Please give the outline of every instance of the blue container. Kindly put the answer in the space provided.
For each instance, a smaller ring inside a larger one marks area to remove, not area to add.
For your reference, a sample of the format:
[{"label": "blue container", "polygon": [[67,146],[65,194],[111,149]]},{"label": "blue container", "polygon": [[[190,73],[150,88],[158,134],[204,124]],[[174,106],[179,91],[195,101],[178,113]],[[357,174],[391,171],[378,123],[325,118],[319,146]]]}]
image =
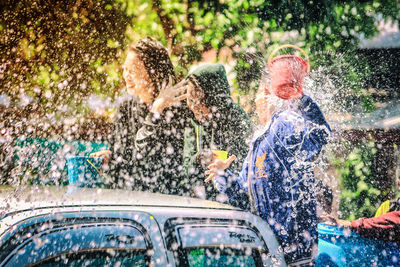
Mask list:
[{"label": "blue container", "polygon": [[340,228],[324,224],[319,224],[318,227],[319,240],[318,247],[319,252],[316,261],[316,266],[400,266],[400,248],[396,243],[385,242],[373,239],[364,238],[348,229]]},{"label": "blue container", "polygon": [[100,174],[100,170],[103,159],[104,158],[98,157],[75,156],[77,157],[72,157],[67,160],[68,170],[68,179],[70,185],[74,185],[80,187],[96,187],[104,185],[104,179]]}]

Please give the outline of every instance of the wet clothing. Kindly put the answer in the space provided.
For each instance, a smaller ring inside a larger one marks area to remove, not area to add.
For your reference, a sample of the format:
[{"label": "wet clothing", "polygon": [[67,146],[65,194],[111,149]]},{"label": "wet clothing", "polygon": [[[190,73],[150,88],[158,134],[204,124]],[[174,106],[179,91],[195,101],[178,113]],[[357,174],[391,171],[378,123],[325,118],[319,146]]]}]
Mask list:
[{"label": "wet clothing", "polygon": [[109,173],[114,181],[115,185],[120,188],[126,187],[131,188],[138,187],[138,182],[134,180],[140,170],[139,163],[136,159],[137,152],[135,148],[135,136],[138,130],[141,126],[147,113],[147,106],[136,97],[127,97],[118,107],[115,115],[115,119],[113,125],[113,130],[109,141],[110,145],[110,149],[112,152]]},{"label": "wet clothing", "polygon": [[205,188],[206,198],[213,199],[219,193],[211,183],[205,184],[204,180],[206,177],[205,172],[207,169],[206,164],[201,163],[200,156],[203,151],[218,150],[228,151],[228,156],[235,155],[238,157],[233,164],[233,173],[239,173],[243,162],[249,150],[247,139],[252,135],[253,127],[248,115],[238,104],[234,103],[230,95],[230,87],[226,75],[225,68],[220,64],[204,64],[196,69],[189,75],[189,79],[195,80],[195,84],[204,92],[204,97],[203,102],[212,112],[212,119],[201,122],[201,123],[192,118],[190,126],[185,129],[184,160],[184,169],[188,183],[195,191],[199,188]]},{"label": "wet clothing", "polygon": [[[157,118],[151,113],[146,105],[135,97],[131,97],[119,106],[114,124],[114,129],[110,144],[112,152],[112,158],[110,171],[116,180],[116,184],[120,187],[131,188],[135,190],[140,190],[167,193],[174,193],[176,188],[174,184],[179,177],[175,175],[182,167],[183,141],[183,131],[186,118],[189,116],[188,111],[184,109],[184,106],[166,109],[161,117]],[[152,131],[145,140],[141,138],[144,131]]]},{"label": "wet clothing", "polygon": [[184,136],[184,129],[188,126],[193,115],[184,102],[180,102],[178,105],[165,109],[162,114],[155,114],[151,112],[146,116],[142,126],[137,132],[135,144],[138,154],[146,164],[145,168],[146,172],[145,179],[151,179],[152,191],[170,194],[181,195],[187,195],[183,172],[183,158]]},{"label": "wet clothing", "polygon": [[397,242],[400,246],[400,210],[398,211],[392,211],[382,215],[378,217],[368,218],[362,218],[352,221],[350,228],[351,230],[356,232],[362,236],[368,238],[372,238],[390,242]]},{"label": "wet clothing", "polygon": [[282,111],[275,113],[264,131],[254,139],[251,146],[242,170],[239,176],[234,175],[228,169],[225,174],[214,179],[215,184],[219,191],[226,194],[230,200],[240,203],[244,207],[253,211],[269,223],[284,251],[287,263],[292,263],[311,260],[313,247],[317,246],[318,239],[317,228],[316,199],[314,193],[314,184],[313,161],[320,153],[327,140],[331,130],[318,106],[310,97],[304,95],[299,99],[286,102],[287,107]]}]

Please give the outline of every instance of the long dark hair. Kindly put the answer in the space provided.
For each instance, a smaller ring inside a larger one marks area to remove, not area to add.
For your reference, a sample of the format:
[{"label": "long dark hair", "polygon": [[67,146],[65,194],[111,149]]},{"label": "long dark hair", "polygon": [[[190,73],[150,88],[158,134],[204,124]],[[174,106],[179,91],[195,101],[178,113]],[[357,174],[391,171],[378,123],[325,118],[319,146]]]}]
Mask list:
[{"label": "long dark hair", "polygon": [[161,87],[162,83],[166,80],[171,76],[176,83],[176,77],[174,71],[174,69],[167,50],[160,42],[155,39],[151,37],[147,37],[142,39],[136,43],[129,46],[128,52],[135,52],[142,61],[144,65],[154,87],[153,94],[155,98],[158,94]]}]

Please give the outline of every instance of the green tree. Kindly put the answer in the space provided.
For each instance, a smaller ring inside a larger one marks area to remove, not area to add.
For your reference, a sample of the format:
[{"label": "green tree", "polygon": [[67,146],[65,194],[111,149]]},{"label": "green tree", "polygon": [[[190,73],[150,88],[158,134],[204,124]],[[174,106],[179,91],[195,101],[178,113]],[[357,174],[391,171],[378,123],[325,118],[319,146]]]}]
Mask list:
[{"label": "green tree", "polygon": [[306,48],[310,48],[311,52],[327,50],[344,51],[357,47],[360,35],[370,37],[377,33],[377,26],[376,22],[378,18],[385,19],[391,18],[395,22],[399,19],[400,2],[386,0],[380,1],[305,1],[301,0],[279,1],[244,0],[240,1],[167,1],[155,0],[151,2],[152,8],[157,14],[162,27],[165,39],[173,54],[179,56],[183,62],[195,59],[189,51],[201,52],[212,47],[219,49],[225,46],[235,49],[247,49],[252,47],[265,54],[267,48],[272,44],[282,42],[281,35],[273,33],[286,32],[292,32],[300,45]]},{"label": "green tree", "polygon": [[381,192],[378,188],[375,174],[372,165],[377,150],[374,142],[365,142],[357,146],[352,146],[349,144],[345,144],[347,153],[345,157],[337,158],[333,161],[338,168],[340,175],[340,181],[341,191],[340,204],[341,217],[351,220],[363,217],[370,217],[374,215],[377,208],[384,199],[388,192]]},{"label": "green tree", "polygon": [[[235,87],[244,93],[254,90],[258,85],[260,70],[263,61],[277,44],[288,43],[295,43],[307,50],[310,55],[323,55],[324,60],[317,56],[311,56],[311,63],[315,68],[322,65],[331,66],[337,54],[348,54],[341,57],[340,67],[351,66],[346,70],[342,69],[336,73],[344,86],[352,89],[354,94],[359,96],[365,111],[371,111],[373,107],[370,97],[362,91],[362,82],[365,71],[365,66],[356,66],[361,60],[354,57],[354,51],[358,46],[360,37],[369,38],[378,32],[377,21],[391,19],[394,23],[399,20],[400,2],[391,0],[373,1],[306,1],[302,0],[278,1],[245,0],[237,1],[213,1],[209,0],[195,1],[188,0],[184,1],[170,0],[172,1],[153,0],[148,7],[146,14],[153,12],[157,14],[158,21],[148,20],[134,21],[136,34],[143,37],[148,31],[148,21],[156,22],[158,27],[152,25],[152,29],[157,29],[157,36],[164,39],[170,50],[181,75],[186,74],[187,67],[200,58],[203,52],[213,48],[218,51],[225,46],[231,49],[237,61]],[[136,10],[136,18],[144,10]],[[136,1],[145,5],[149,1]],[[145,15],[149,18],[155,15]]]},{"label": "green tree", "polygon": [[1,1],[0,8],[2,14],[0,21],[0,64],[2,69],[0,79],[0,94],[5,94],[18,104],[26,100],[30,102],[28,113],[33,111],[41,114],[66,110],[68,106],[76,108],[81,106],[86,97],[93,93],[99,93],[111,95],[119,88],[120,84],[116,60],[125,48],[126,42],[125,32],[131,18],[121,7],[120,3],[112,0],[92,1],[43,1],[39,0],[17,1]]},{"label": "green tree", "polygon": [[1,93],[6,93],[9,97],[19,100],[25,96],[37,103],[36,111],[63,110],[69,106],[77,107],[92,93],[108,96],[113,96],[119,92],[121,87],[121,76],[118,70],[127,43],[149,35],[159,38],[169,47],[178,72],[182,76],[186,74],[189,66],[200,59],[203,52],[213,48],[219,51],[223,47],[228,47],[238,59],[238,65],[236,69],[239,73],[236,85],[241,89],[248,91],[249,78],[255,80],[253,88],[257,86],[258,75],[242,74],[247,70],[257,74],[262,64],[249,55],[257,55],[258,59],[266,57],[276,43],[294,42],[314,54],[319,51],[332,51],[345,52],[357,46],[360,34],[368,38],[377,32],[376,19],[391,19],[395,22],[399,20],[400,2],[385,0],[379,1],[305,1],[301,0],[279,1],[242,0],[238,1],[144,0],[123,0],[79,1],[43,0],[25,1],[7,0],[0,3],[3,15],[0,19],[0,57],[2,69],[0,83]]}]

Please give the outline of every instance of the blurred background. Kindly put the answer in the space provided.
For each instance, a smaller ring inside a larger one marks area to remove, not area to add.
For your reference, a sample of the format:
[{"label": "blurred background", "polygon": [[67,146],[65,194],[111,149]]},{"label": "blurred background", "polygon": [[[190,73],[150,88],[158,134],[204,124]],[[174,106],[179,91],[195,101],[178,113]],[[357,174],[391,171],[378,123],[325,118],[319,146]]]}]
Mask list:
[{"label": "blurred background", "polygon": [[178,76],[182,79],[193,66],[202,62],[222,62],[226,67],[232,89],[232,97],[257,121],[254,101],[264,63],[274,48],[285,43],[294,44],[304,49],[310,57],[311,69],[305,92],[318,101],[334,130],[332,143],[319,164],[317,172],[320,180],[334,190],[333,212],[343,218],[352,219],[362,216],[372,216],[382,201],[394,197],[400,173],[400,36],[399,28],[400,2],[395,0],[370,1],[300,0],[264,1],[256,0],[221,1],[113,0],[71,0],[67,1],[35,0],[1,0],[0,5],[0,151],[0,183],[13,185],[34,184],[65,184],[65,156],[71,154],[86,154],[107,146],[106,138],[110,131],[116,104],[125,92],[121,65],[125,58],[127,45],[146,36],[151,36],[159,40],[168,48]]}]

